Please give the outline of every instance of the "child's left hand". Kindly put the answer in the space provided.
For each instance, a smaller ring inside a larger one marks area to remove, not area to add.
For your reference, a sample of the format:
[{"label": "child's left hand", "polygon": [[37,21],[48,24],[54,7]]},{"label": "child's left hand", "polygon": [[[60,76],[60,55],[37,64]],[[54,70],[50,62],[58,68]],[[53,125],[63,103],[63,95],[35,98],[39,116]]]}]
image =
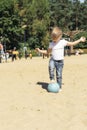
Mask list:
[{"label": "child's left hand", "polygon": [[82,37],[80,38],[81,42],[85,42],[86,40],[86,38],[84,37]]}]

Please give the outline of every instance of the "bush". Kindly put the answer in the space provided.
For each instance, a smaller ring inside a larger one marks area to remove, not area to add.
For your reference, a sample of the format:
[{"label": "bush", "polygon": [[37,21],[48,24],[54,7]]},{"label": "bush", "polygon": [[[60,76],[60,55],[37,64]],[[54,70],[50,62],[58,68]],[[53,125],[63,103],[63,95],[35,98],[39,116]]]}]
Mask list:
[{"label": "bush", "polygon": [[85,48],[84,50],[83,48],[84,53],[87,54],[87,48]]},{"label": "bush", "polygon": [[34,50],[32,50],[31,52],[32,56],[35,56],[33,57],[38,56],[38,53]]}]

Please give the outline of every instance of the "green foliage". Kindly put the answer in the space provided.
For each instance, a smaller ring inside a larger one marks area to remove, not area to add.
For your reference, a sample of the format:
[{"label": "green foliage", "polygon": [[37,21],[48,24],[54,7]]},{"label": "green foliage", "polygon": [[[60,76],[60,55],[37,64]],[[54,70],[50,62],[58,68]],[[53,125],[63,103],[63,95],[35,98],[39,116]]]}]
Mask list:
[{"label": "green foliage", "polygon": [[0,21],[1,21],[0,24],[0,34],[2,37],[3,38],[8,39],[4,42],[6,42],[6,45],[10,45],[5,48],[10,49],[12,49],[15,45],[17,48],[18,44],[19,40],[20,42],[20,34],[22,29],[20,27],[20,19],[18,15],[17,11],[15,11],[16,7],[15,8],[14,1],[12,0],[7,0],[9,1],[3,0],[4,1],[0,1],[0,16],[1,14]]},{"label": "green foliage", "polygon": [[[48,46],[50,39],[50,35],[49,35],[52,28],[56,25],[62,28],[63,31],[67,31],[79,29],[77,30],[82,30],[86,31],[75,36],[75,39],[77,39],[82,35],[86,36],[87,38],[87,32],[86,34],[87,28],[87,0],[83,1],[85,2],[81,4],[79,0],[34,0],[0,0],[0,35],[2,38],[3,45],[4,44],[6,44],[6,49],[13,49],[13,48],[15,45],[17,49],[23,48],[24,44],[25,45],[30,49],[35,49],[36,47],[45,48],[45,50]],[[87,43],[83,44],[80,44],[75,47],[85,48],[87,47]]]},{"label": "green foliage", "polygon": [[[80,33],[74,37],[74,40],[76,40],[80,38],[82,36],[86,37],[86,40],[87,38],[87,31],[86,33],[85,31]],[[87,40],[86,41],[85,43],[81,43],[75,46],[75,48],[87,48]]]}]

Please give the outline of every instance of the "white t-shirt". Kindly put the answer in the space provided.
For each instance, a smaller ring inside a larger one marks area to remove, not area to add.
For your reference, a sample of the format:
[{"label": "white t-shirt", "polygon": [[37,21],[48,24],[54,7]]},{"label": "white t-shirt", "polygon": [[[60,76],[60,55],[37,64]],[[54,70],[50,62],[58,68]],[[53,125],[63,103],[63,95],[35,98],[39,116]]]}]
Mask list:
[{"label": "white t-shirt", "polygon": [[63,60],[64,58],[64,48],[67,44],[68,41],[67,41],[63,39],[64,40],[61,40],[57,43],[52,42],[49,44],[49,48],[52,49],[52,58],[55,60]]}]

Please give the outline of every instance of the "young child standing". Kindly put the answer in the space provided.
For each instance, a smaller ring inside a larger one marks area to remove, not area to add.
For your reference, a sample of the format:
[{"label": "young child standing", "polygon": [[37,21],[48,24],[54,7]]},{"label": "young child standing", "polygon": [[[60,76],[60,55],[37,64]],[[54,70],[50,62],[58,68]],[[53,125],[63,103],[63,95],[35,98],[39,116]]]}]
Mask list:
[{"label": "young child standing", "polygon": [[55,82],[54,79],[55,81],[54,75],[54,71],[56,68],[56,80],[60,86],[60,90],[62,87],[62,74],[64,63],[64,47],[67,46],[73,46],[80,43],[81,42],[85,42],[86,40],[86,38],[85,37],[81,37],[81,38],[73,42],[70,42],[60,38],[62,38],[62,30],[58,27],[54,27],[51,34],[52,40],[52,41],[49,45],[48,50],[41,50],[38,48],[35,49],[40,53],[44,54],[48,54],[51,53],[52,55],[49,62],[49,75],[51,82]]}]

